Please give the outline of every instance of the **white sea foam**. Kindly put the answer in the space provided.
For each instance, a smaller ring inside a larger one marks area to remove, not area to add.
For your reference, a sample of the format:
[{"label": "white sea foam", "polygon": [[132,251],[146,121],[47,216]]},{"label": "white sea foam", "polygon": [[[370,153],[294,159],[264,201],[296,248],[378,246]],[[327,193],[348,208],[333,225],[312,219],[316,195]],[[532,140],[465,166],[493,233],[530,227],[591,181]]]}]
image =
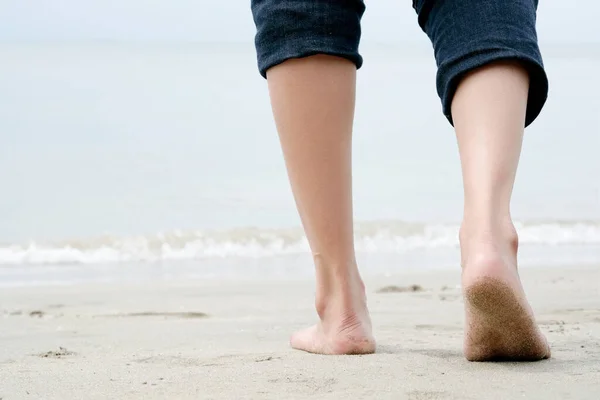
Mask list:
[{"label": "white sea foam", "polygon": [[[257,258],[309,252],[307,241],[300,229],[258,229],[248,228],[217,232],[203,232],[199,231],[162,233],[145,236],[115,237],[110,236],[61,242],[33,242],[0,246],[0,265],[81,264],[94,264],[204,259],[211,258],[240,257]],[[356,245],[358,253],[405,253],[413,249],[458,247],[458,225],[427,225],[398,222],[374,222],[357,224],[356,233]],[[517,224],[521,243],[552,246],[571,245],[600,245],[600,222],[539,222]]]}]

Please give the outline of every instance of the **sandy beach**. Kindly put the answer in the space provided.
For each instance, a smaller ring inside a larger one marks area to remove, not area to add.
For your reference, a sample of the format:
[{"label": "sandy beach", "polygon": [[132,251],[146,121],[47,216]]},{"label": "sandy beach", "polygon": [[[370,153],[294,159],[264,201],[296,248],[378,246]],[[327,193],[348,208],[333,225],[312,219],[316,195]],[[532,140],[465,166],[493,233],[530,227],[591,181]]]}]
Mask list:
[{"label": "sandy beach", "polygon": [[538,363],[468,363],[462,356],[462,304],[458,271],[433,271],[366,278],[368,295],[378,341],[378,353],[367,356],[315,356],[288,348],[289,333],[315,321],[312,282],[195,281],[132,285],[106,284],[2,289],[0,296],[0,396],[3,400],[24,399],[295,399],[314,398],[339,399],[600,399],[600,268],[567,266],[553,269],[527,268],[521,272],[540,325],[552,344],[553,358]]}]

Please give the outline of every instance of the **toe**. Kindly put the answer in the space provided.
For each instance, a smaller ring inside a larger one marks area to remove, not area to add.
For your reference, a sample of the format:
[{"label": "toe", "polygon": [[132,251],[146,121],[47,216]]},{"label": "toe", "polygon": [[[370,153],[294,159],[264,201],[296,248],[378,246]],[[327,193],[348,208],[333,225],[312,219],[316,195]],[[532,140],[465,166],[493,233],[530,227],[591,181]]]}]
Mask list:
[{"label": "toe", "polygon": [[293,334],[290,340],[290,344],[292,348],[312,353],[322,354],[323,352],[322,346],[319,343],[318,334],[318,330],[317,326],[312,326],[312,327],[299,331]]}]

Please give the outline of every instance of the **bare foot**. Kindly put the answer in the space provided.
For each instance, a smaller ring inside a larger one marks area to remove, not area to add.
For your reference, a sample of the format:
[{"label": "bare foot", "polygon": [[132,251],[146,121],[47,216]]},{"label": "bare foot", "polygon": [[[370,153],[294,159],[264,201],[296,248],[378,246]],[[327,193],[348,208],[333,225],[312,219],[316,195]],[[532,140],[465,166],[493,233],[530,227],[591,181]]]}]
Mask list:
[{"label": "bare foot", "polygon": [[295,333],[292,337],[290,343],[293,348],[311,353],[333,355],[369,354],[374,353],[376,347],[374,338],[372,337],[370,324],[356,320],[356,317],[352,316],[349,320],[334,324],[327,324],[324,320],[311,327]]},{"label": "bare foot", "polygon": [[461,236],[461,244],[463,255],[463,269],[462,280],[466,311],[464,353],[468,361],[492,361],[497,360],[534,361],[550,358],[550,350],[546,340],[536,324],[533,312],[526,298],[519,276],[516,262],[517,242],[516,233],[510,233],[511,240],[496,240],[490,237],[476,238],[472,235],[468,240]]},{"label": "bare foot", "polygon": [[363,285],[361,281],[354,284],[349,284],[339,290],[334,291],[334,295],[325,296],[323,287],[317,291],[317,309],[320,319],[319,323],[309,328],[299,331],[292,335],[290,343],[293,348],[312,353],[332,355],[367,354],[375,353],[376,345],[372,333],[371,323],[366,304],[366,298]]}]

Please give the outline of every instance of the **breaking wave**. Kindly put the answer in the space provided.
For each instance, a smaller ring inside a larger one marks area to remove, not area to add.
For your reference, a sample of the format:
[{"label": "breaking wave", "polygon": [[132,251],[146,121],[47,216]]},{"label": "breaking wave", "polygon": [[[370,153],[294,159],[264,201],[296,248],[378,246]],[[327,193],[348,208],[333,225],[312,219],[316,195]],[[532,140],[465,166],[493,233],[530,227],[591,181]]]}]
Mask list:
[{"label": "breaking wave", "polygon": [[[246,257],[255,258],[304,253],[310,250],[301,229],[270,229],[244,228],[225,231],[176,231],[143,236],[105,236],[94,238],[56,242],[32,242],[25,244],[0,245],[0,265],[65,264],[94,264],[136,262],[148,262],[233,257]],[[396,221],[357,223],[355,235],[357,251],[369,253],[404,253],[413,249],[449,247],[458,246],[458,225],[440,224],[417,224]],[[569,245],[600,245],[600,222],[549,222],[517,223],[520,243],[554,246]]]}]

